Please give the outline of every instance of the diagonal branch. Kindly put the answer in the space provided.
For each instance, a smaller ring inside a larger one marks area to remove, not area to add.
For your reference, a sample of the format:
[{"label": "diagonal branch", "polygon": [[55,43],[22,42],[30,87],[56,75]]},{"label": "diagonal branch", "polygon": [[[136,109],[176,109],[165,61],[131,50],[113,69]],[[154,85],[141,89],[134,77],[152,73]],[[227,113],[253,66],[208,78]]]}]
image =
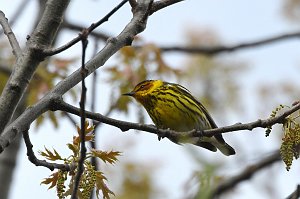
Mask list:
[{"label": "diagonal branch", "polygon": [[222,182],[212,191],[211,198],[215,198],[227,191],[231,190],[241,182],[247,180],[248,180],[255,174],[259,171],[263,169],[267,168],[272,164],[277,162],[281,160],[281,156],[279,151],[276,151],[271,155],[267,157],[262,159],[258,162],[245,168],[242,172],[235,176],[230,177],[226,180]]}]

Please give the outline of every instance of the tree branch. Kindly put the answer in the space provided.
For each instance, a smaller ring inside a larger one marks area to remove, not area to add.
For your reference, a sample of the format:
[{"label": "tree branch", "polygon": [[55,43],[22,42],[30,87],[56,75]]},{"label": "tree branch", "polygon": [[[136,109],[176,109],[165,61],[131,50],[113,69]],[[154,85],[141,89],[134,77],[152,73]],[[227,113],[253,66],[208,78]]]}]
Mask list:
[{"label": "tree branch", "polygon": [[281,160],[281,156],[279,151],[276,151],[271,155],[265,158],[264,158],[258,162],[245,168],[241,173],[235,176],[230,177],[226,180],[222,182],[212,191],[211,198],[215,198],[220,195],[227,191],[231,190],[241,182],[247,180],[248,180],[255,174],[259,171],[270,166],[272,164],[276,162]]},{"label": "tree branch", "polygon": [[[199,46],[199,47],[178,46],[162,46],[158,48],[164,53],[171,52],[177,52],[195,54],[214,55],[227,52],[231,52],[243,49],[256,47],[274,43],[277,42],[290,39],[297,39],[300,37],[300,33],[298,30],[297,32],[291,33],[282,34],[268,38],[259,40],[257,41],[247,42],[235,45],[227,46],[204,47]],[[137,46],[138,49],[141,46]]]},{"label": "tree branch", "polygon": [[11,46],[13,50],[13,53],[17,59],[21,56],[21,49],[17,40],[8,22],[7,18],[6,18],[4,13],[0,10],[0,23],[3,29],[6,36],[7,36]]},{"label": "tree branch", "polygon": [[23,137],[26,147],[27,151],[27,155],[30,162],[37,166],[42,166],[47,168],[51,170],[52,171],[55,169],[59,169],[63,171],[70,171],[75,170],[76,166],[73,164],[67,165],[69,164],[64,164],[50,163],[44,160],[41,160],[37,159],[33,151],[33,146],[30,140],[29,133],[28,131],[23,131]]}]

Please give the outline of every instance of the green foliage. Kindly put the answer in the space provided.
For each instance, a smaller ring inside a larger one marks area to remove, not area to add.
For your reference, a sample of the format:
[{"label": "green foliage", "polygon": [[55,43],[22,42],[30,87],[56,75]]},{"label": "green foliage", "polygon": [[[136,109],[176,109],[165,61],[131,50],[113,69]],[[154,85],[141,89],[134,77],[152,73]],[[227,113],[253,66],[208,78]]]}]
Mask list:
[{"label": "green foliage", "polygon": [[[289,170],[292,165],[293,160],[299,158],[300,144],[300,125],[298,119],[300,115],[300,111],[296,112],[296,113],[292,114],[286,118],[285,119],[283,123],[283,129],[284,133],[283,134],[282,141],[280,149],[280,152],[282,159],[286,165],[286,168],[288,172]],[[279,111],[288,106],[281,105],[278,107],[271,113],[270,118],[274,118],[278,113]],[[271,127],[266,128],[266,136],[270,136],[269,135],[271,131]]]},{"label": "green foliage", "polygon": [[[78,197],[81,199],[87,199],[90,197],[91,191],[95,188],[98,199],[101,190],[104,199],[109,199],[111,195],[115,194],[110,190],[106,184],[107,179],[101,171],[96,171],[94,167],[91,164],[89,160],[92,157],[97,157],[105,163],[114,164],[117,160],[121,153],[117,151],[102,151],[94,149],[91,149],[91,152],[88,152],[86,158],[84,162],[84,171],[81,177],[79,185]],[[72,194],[72,189],[73,191],[75,177],[77,170],[76,168],[74,171],[58,171],[51,174],[49,178],[45,178],[41,183],[42,184],[49,185],[49,189],[56,187],[57,195],[60,199],[64,198]],[[62,158],[60,154],[54,149],[51,151],[45,147],[45,151],[41,151],[38,153],[48,160],[56,162],[57,161],[61,161],[65,164],[78,164],[79,157],[80,153],[80,137],[79,135],[81,130],[77,126],[77,131],[78,135],[73,137],[73,142],[67,144],[67,146],[73,154],[66,158]],[[86,141],[92,141],[94,138],[93,131],[95,126],[90,126],[87,121],[85,124],[85,135]],[[64,185],[68,182],[68,188]],[[69,176],[71,178],[67,181]]]}]

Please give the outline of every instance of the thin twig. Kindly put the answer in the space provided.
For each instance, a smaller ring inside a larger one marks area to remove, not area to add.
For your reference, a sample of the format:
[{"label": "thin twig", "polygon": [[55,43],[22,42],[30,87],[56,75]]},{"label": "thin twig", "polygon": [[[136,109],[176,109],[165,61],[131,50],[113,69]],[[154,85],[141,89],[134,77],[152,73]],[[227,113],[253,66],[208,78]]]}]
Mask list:
[{"label": "thin twig", "polygon": [[[277,42],[290,39],[297,39],[300,37],[300,33],[298,30],[297,32],[291,33],[282,34],[267,38],[256,41],[246,42],[235,45],[227,46],[223,45],[225,46],[204,47],[199,46],[199,47],[178,46],[162,46],[158,48],[164,53],[171,52],[177,52],[195,54],[215,55],[221,53],[228,52],[232,52],[237,50],[244,49],[261,46],[274,43]],[[140,48],[138,45],[136,48]]]},{"label": "thin twig", "polygon": [[81,68],[82,88],[80,104],[80,113],[81,121],[80,142],[80,156],[78,162],[77,171],[74,182],[74,185],[71,198],[73,199],[77,199],[77,194],[79,187],[81,176],[84,171],[84,163],[86,156],[86,152],[87,150],[85,144],[85,125],[86,115],[85,110],[86,94],[87,90],[85,84],[86,71],[85,66],[85,58],[86,50],[88,42],[87,38],[88,36],[88,32],[84,31],[83,31],[82,35],[80,35],[82,39],[82,63]]},{"label": "thin twig", "polygon": [[63,171],[71,171],[75,170],[76,167],[75,164],[63,164],[51,163],[44,160],[40,160],[36,157],[32,148],[33,148],[33,146],[30,140],[29,133],[28,131],[23,131],[23,136],[27,151],[27,155],[30,162],[37,166],[42,166],[47,168],[51,170],[52,171],[55,169],[59,169]]},{"label": "thin twig", "polygon": [[0,23],[3,28],[5,35],[7,35],[8,39],[13,50],[13,52],[16,58],[19,58],[21,55],[21,49],[17,40],[8,22],[7,18],[6,18],[4,13],[0,10]]},{"label": "thin twig", "polygon": [[[85,29],[88,35],[89,34],[95,29],[105,22],[117,11],[129,0],[123,0],[122,2],[113,9],[105,16],[102,19],[95,23],[91,24],[89,28]],[[54,49],[44,50],[43,53],[45,56],[51,56],[59,53],[71,47],[77,43],[81,40],[81,36],[80,35],[78,36],[66,44],[56,49]]]},{"label": "thin twig", "polygon": [[249,166],[246,168],[241,172],[238,175],[230,177],[226,180],[223,182],[222,182],[212,191],[211,198],[215,198],[220,195],[227,191],[232,190],[233,190],[233,188],[241,182],[249,179],[255,174],[259,171],[270,166],[272,164],[276,162],[281,160],[281,156],[279,151],[276,151],[271,155],[267,157],[262,159],[258,162],[254,164]]}]

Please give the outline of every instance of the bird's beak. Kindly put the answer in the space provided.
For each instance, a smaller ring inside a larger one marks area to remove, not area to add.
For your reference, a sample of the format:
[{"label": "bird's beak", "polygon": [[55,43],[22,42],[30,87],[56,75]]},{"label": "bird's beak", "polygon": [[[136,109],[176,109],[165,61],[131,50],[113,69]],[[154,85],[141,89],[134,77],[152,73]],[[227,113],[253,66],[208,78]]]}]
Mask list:
[{"label": "bird's beak", "polygon": [[122,94],[122,95],[129,96],[134,96],[135,92],[134,91],[130,91],[132,92]]}]

